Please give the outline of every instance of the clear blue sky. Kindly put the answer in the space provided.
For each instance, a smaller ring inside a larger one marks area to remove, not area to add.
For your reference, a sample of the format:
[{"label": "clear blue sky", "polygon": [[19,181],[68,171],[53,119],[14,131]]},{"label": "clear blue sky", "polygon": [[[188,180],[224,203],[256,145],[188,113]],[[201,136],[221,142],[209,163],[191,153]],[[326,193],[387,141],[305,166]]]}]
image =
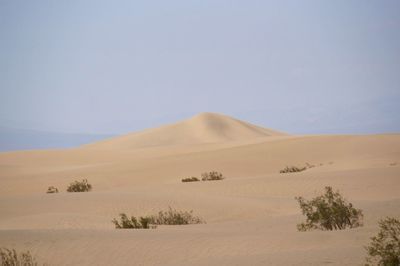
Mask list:
[{"label": "clear blue sky", "polygon": [[180,1],[32,1],[2,0],[0,4],[0,126],[62,132],[91,133],[123,133],[184,119],[203,111],[223,113],[261,125],[293,133],[361,133],[400,132],[400,1],[220,1],[216,0]]}]

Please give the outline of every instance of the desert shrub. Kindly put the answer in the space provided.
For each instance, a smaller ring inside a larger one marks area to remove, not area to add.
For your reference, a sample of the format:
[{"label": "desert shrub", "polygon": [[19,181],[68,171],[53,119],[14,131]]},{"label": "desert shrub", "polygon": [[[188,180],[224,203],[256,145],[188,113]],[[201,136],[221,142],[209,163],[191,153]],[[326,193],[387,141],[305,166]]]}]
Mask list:
[{"label": "desert shrub", "polygon": [[184,178],[183,177],[182,182],[193,182],[200,181],[200,179],[196,177],[190,177],[186,178]]},{"label": "desert shrub", "polygon": [[82,181],[75,181],[69,185],[69,186],[67,189],[68,192],[87,192],[91,190],[92,189],[92,185],[88,183],[87,179],[83,179]]},{"label": "desert shrub", "polygon": [[150,222],[151,224],[162,225],[179,225],[194,224],[205,223],[202,219],[198,217],[193,215],[193,211],[179,211],[170,207],[167,211],[161,211],[156,215],[149,216]]},{"label": "desert shrub", "polygon": [[121,213],[120,216],[120,221],[116,220],[118,219],[113,219],[112,221],[117,229],[149,229],[150,227],[150,218],[148,217],[139,217],[139,219],[135,218],[137,217],[131,216],[129,219],[125,213]]},{"label": "desert shrub", "polygon": [[347,202],[340,194],[338,191],[334,192],[332,188],[328,186],[329,187],[325,187],[325,194],[316,197],[310,201],[306,200],[302,197],[296,197],[302,211],[302,214],[306,216],[306,222],[297,225],[298,231],[304,231],[313,229],[328,230],[341,230],[348,227],[351,228],[362,226],[362,221],[363,215],[361,209],[355,209],[352,204]]},{"label": "desert shrub", "polygon": [[386,219],[379,221],[379,225],[380,229],[379,233],[375,236],[371,238],[372,242],[366,248],[368,254],[367,261],[367,265],[392,266],[396,266],[400,265],[400,221],[394,218],[387,217]]},{"label": "desert shrub", "polygon": [[0,248],[0,265],[5,266],[37,266],[38,264],[32,256],[29,251],[19,253],[14,249],[11,250],[6,248]]},{"label": "desert shrub", "polygon": [[59,192],[57,188],[53,186],[49,186],[47,192],[45,193],[58,193]]},{"label": "desert shrub", "polygon": [[193,211],[178,211],[170,207],[167,211],[159,211],[159,213],[155,215],[146,216],[137,218],[133,216],[129,217],[124,213],[120,213],[120,220],[114,219],[112,221],[117,229],[143,229],[156,228],[157,225],[181,225],[194,224],[205,223],[202,219],[198,217],[193,215]]},{"label": "desert shrub", "polygon": [[284,169],[280,170],[280,173],[288,173],[299,172],[303,171],[307,169],[307,167],[302,167],[302,168],[294,166],[288,167],[287,165]]},{"label": "desert shrub", "polygon": [[201,174],[202,180],[203,181],[207,181],[222,180],[224,179],[224,175],[223,177],[222,173],[216,171],[212,171],[210,172],[206,172]]}]

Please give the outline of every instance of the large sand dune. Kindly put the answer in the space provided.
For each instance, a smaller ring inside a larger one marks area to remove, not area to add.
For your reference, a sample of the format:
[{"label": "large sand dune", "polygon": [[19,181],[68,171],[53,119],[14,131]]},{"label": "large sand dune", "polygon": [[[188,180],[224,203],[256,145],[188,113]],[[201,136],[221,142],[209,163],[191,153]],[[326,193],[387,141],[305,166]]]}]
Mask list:
[{"label": "large sand dune", "polygon": [[[259,127],[222,115],[206,113],[175,124],[131,134],[69,150],[43,150],[0,153],[0,245],[25,250],[29,249],[41,261],[53,265],[286,265],[361,265],[365,254],[363,247],[377,231],[377,221],[384,216],[400,217],[400,135],[336,135],[294,136]],[[337,189],[365,213],[365,225],[361,228],[332,232],[298,232],[295,225],[303,220],[294,196],[311,197],[319,193],[328,184]],[[110,221],[121,212],[137,215],[151,214],[169,206],[192,211],[206,220],[206,224],[182,226],[162,226],[155,230],[116,230]],[[196,175],[209,170],[221,171],[228,177],[223,181],[188,183],[181,183],[181,178]],[[89,193],[66,193],[65,188],[72,180],[87,178],[95,189]],[[300,173],[279,174],[279,170],[288,165],[303,166],[306,162],[316,166]],[[57,194],[45,194],[49,185],[57,186],[61,192]]]},{"label": "large sand dune", "polygon": [[252,140],[258,138],[269,136],[281,136],[286,134],[277,131],[256,126],[224,115],[212,113],[201,113],[190,119],[174,124],[130,134],[104,141],[95,143],[87,146],[91,148],[104,149],[134,149],[146,147],[159,146],[194,145],[194,144],[215,143],[230,141],[235,141]]}]

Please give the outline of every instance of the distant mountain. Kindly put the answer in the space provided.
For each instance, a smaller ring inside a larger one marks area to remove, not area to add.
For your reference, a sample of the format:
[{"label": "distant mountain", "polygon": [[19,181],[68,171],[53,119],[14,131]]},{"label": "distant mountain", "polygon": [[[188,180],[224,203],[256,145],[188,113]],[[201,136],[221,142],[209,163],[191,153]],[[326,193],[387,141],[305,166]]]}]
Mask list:
[{"label": "distant mountain", "polygon": [[0,151],[6,151],[25,150],[38,149],[61,148],[70,148],[112,137],[114,135],[90,134],[83,134],[61,133],[40,131],[25,129],[17,129],[0,126]]},{"label": "distant mountain", "polygon": [[112,149],[133,149],[154,146],[189,145],[207,143],[214,143],[230,141],[238,141],[273,136],[282,136],[287,134],[278,131],[257,126],[222,114],[210,113],[201,113],[191,118],[174,124],[159,127],[129,134],[86,145],[87,148]]}]

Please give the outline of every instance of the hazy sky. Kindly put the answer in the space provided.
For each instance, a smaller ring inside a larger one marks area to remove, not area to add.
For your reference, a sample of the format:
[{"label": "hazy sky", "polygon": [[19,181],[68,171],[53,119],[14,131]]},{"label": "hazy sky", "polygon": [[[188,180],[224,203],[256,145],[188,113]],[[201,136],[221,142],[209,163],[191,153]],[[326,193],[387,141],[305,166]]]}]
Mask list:
[{"label": "hazy sky", "polygon": [[0,126],[64,132],[89,133],[123,133],[184,119],[203,111],[220,112],[261,125],[293,133],[357,133],[400,132],[400,1],[227,1],[209,0],[187,1],[32,1],[0,0]]}]

